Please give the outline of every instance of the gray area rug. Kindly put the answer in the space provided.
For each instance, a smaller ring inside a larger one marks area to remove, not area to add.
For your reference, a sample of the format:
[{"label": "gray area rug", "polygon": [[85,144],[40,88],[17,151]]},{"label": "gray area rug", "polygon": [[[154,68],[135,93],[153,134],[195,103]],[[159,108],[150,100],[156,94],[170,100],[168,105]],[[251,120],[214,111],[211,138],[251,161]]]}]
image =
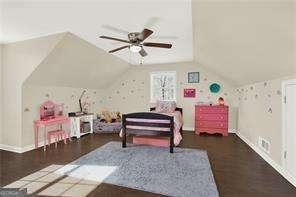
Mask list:
[{"label": "gray area rug", "polygon": [[[170,196],[207,197],[217,197],[219,196],[206,151],[196,149],[174,148],[174,153],[170,154],[168,148],[163,148],[159,147],[134,145],[128,144],[127,148],[122,148],[120,142],[109,142],[103,146],[83,156],[62,168],[66,171],[73,166],[80,168],[84,167],[90,174],[94,178],[101,176],[103,177],[101,181],[107,183],[131,188]],[[82,175],[81,172],[78,171],[73,173]]]}]

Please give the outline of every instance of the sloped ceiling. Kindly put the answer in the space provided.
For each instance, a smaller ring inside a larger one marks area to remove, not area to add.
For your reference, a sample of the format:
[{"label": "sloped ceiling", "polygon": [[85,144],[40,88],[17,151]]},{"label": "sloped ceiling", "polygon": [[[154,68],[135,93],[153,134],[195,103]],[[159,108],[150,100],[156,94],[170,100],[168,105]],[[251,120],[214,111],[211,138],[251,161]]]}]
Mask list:
[{"label": "sloped ceiling", "polygon": [[[0,16],[2,31],[0,35],[0,42],[14,42],[60,32],[70,32],[95,45],[107,51],[125,45],[125,43],[121,43],[109,40],[104,40],[97,37],[104,35],[127,39],[127,34],[114,31],[104,27],[107,25],[130,32],[141,32],[145,26],[155,32],[146,41],[155,42],[168,42],[173,44],[173,49],[148,48],[147,46],[145,49],[149,55],[143,59],[144,64],[150,64],[189,61],[193,61],[193,54],[191,4],[191,0],[174,0],[170,1],[166,0],[155,1],[145,0],[130,0],[90,1],[79,0],[71,1],[34,1],[24,0],[22,1],[6,1],[1,3],[2,9],[2,13]],[[114,55],[124,60],[133,64],[140,64],[141,56],[137,53],[132,53],[127,49],[114,53]]]},{"label": "sloped ceiling", "polygon": [[193,16],[195,48],[195,60],[205,67],[216,72],[232,81],[236,85],[242,85],[279,77],[291,75],[296,72],[296,6],[295,2],[279,2],[261,2],[257,1],[239,2],[205,2],[193,1],[192,10]]},{"label": "sloped ceiling", "polygon": [[25,82],[25,84],[33,84],[53,86],[62,86],[73,87],[90,88],[101,89],[106,87],[113,82],[116,78],[127,70],[130,66],[128,63],[116,57],[111,55],[71,33],[67,33],[48,56],[41,63]]}]

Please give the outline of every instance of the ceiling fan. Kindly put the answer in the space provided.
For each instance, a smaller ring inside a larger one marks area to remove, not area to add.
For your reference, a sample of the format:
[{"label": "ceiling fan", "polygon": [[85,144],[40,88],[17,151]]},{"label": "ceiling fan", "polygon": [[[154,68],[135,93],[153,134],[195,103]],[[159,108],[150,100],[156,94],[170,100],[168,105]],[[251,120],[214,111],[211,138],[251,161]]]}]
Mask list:
[{"label": "ceiling fan", "polygon": [[109,53],[113,53],[120,50],[127,48],[128,48],[133,52],[138,53],[143,57],[147,56],[147,52],[144,50],[143,46],[148,47],[169,48],[168,49],[172,47],[172,44],[162,43],[144,42],[144,40],[150,36],[153,32],[153,31],[146,28],[141,32],[134,32],[128,33],[128,40],[121,39],[112,37],[104,36],[100,36],[100,38],[118,41],[121,42],[128,43],[128,45],[123,46],[109,51]]}]

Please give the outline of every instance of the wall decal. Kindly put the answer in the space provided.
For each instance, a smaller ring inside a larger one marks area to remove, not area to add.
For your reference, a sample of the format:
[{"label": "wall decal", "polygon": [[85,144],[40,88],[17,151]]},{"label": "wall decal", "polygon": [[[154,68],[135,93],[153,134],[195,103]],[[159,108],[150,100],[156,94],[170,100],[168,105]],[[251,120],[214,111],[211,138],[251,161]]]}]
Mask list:
[{"label": "wall decal", "polygon": [[252,86],[251,85],[250,90],[253,90],[255,88]]},{"label": "wall decal", "polygon": [[134,90],[129,91],[132,93],[134,93]]},{"label": "wall decal", "polygon": [[144,96],[141,96],[141,98],[144,98]]},{"label": "wall decal", "polygon": [[209,88],[212,93],[218,93],[220,91],[221,87],[218,83],[212,83]]},{"label": "wall decal", "polygon": [[281,95],[283,93],[279,90],[277,90],[276,93],[277,95]]},{"label": "wall decal", "polygon": [[255,97],[256,100],[258,98],[258,94],[255,94],[254,98]]},{"label": "wall decal", "polygon": [[47,98],[51,97],[49,96],[51,95],[47,93],[45,96]]},{"label": "wall decal", "polygon": [[245,97],[244,100],[247,100],[247,97]]},{"label": "wall decal", "polygon": [[267,82],[264,82],[263,86],[264,85],[265,88],[267,86]]},{"label": "wall decal", "polygon": [[143,81],[141,84],[145,84]]},{"label": "wall decal", "polygon": [[267,98],[271,98],[271,94],[266,95],[269,97]]},{"label": "wall decal", "polygon": [[107,98],[112,99],[112,97],[110,96]]},{"label": "wall decal", "polygon": [[133,79],[132,81],[135,82],[137,80]]},{"label": "wall decal", "polygon": [[204,78],[204,81],[207,81],[207,78]]},{"label": "wall decal", "polygon": [[126,84],[124,83],[120,84],[123,86]]},{"label": "wall decal", "polygon": [[118,94],[121,92],[117,91],[115,92]]},{"label": "wall decal", "polygon": [[225,96],[228,96],[228,93],[224,93]]},{"label": "wall decal", "polygon": [[200,93],[204,92],[202,91],[204,90],[199,90]]},{"label": "wall decal", "polygon": [[271,106],[268,110],[269,113],[272,113],[273,112]]},{"label": "wall decal", "polygon": [[93,94],[96,94],[98,92],[94,91]]},{"label": "wall decal", "polygon": [[72,93],[71,98],[74,99],[75,97],[74,93],[73,95]]},{"label": "wall decal", "polygon": [[31,110],[29,108],[25,108],[24,111],[25,112],[29,112]]},{"label": "wall decal", "polygon": [[121,98],[125,100],[126,98],[127,97],[123,97]]},{"label": "wall decal", "polygon": [[186,98],[195,98],[196,96],[196,89],[192,88],[185,88],[183,91],[183,97]]},{"label": "wall decal", "polygon": [[188,83],[199,83],[199,72],[188,72]]}]

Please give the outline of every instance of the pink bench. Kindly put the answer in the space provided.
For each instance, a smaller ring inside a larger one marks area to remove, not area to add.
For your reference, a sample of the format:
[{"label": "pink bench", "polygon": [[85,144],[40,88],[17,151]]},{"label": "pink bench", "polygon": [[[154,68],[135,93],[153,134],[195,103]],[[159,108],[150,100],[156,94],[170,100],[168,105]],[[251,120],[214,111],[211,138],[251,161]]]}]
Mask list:
[{"label": "pink bench", "polygon": [[68,137],[70,141],[71,140],[68,132],[67,132],[63,130],[55,130],[47,132],[47,137],[49,145],[50,147],[51,141],[52,137],[53,138],[55,142],[55,147],[57,147],[57,142],[61,140],[63,140],[66,145],[67,143],[67,141]]}]

